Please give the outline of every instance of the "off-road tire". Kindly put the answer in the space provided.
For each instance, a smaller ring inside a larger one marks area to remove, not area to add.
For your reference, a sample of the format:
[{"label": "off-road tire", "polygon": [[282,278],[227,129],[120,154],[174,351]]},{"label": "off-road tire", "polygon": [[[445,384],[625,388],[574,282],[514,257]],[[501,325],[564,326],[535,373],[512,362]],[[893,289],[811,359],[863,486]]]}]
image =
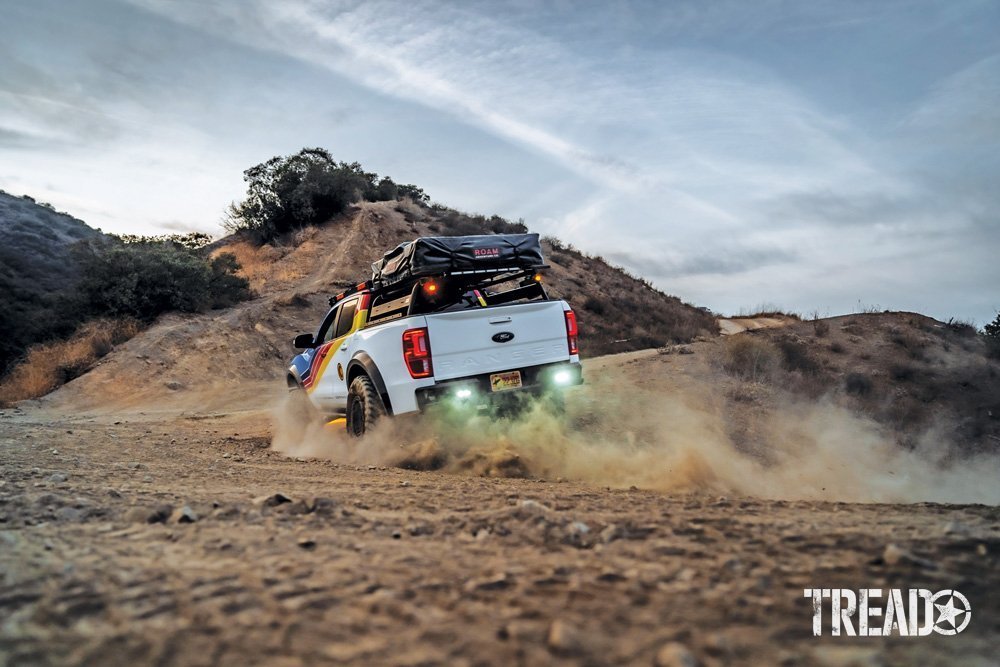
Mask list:
[{"label": "off-road tire", "polygon": [[346,429],[349,436],[362,438],[386,412],[382,399],[370,378],[366,375],[360,375],[351,382],[348,393],[346,416]]}]

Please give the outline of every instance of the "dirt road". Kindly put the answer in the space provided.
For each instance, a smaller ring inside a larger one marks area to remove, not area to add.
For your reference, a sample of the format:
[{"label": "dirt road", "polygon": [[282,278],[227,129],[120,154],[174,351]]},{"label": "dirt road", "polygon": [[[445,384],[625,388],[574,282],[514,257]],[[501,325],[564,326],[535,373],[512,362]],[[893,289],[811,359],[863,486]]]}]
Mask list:
[{"label": "dirt road", "polygon": [[[1000,613],[1000,515],[993,506],[891,505],[800,502],[620,489],[549,479],[502,479],[288,458],[269,449],[269,421],[266,412],[184,415],[161,413],[74,416],[36,410],[0,412],[0,665],[41,665],[551,664],[785,665],[994,664]],[[810,604],[801,591],[810,587],[959,589],[970,599],[974,618],[961,636],[915,638],[813,638]]]}]

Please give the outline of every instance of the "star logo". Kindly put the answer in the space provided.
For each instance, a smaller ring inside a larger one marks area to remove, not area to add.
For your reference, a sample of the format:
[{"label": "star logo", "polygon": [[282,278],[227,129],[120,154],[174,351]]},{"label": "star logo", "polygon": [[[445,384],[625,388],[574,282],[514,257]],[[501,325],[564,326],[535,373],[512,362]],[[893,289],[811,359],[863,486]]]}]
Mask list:
[{"label": "star logo", "polygon": [[[934,625],[934,631],[943,635],[955,635],[963,631],[968,625],[971,619],[971,606],[967,598],[958,591],[947,589],[936,593],[931,600],[938,612]],[[937,602],[940,598],[942,603]]]}]

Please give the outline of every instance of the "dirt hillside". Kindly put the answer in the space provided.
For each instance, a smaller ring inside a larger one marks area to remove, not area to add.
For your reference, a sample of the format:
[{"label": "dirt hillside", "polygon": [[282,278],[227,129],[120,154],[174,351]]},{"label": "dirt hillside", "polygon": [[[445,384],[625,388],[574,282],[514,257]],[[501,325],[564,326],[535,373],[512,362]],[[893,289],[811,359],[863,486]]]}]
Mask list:
[{"label": "dirt hillside", "polygon": [[812,321],[787,320],[782,327],[769,327],[742,335],[769,344],[776,361],[767,379],[810,398],[834,400],[858,414],[871,417],[890,431],[904,449],[937,449],[949,442],[965,453],[1000,452],[1000,363],[989,356],[985,343],[969,325],[941,322],[917,313],[887,312],[848,315]]},{"label": "dirt hillside", "polygon": [[[269,384],[282,378],[286,363],[294,353],[289,342],[298,333],[315,330],[326,309],[328,297],[369,276],[371,262],[399,243],[420,236],[491,232],[488,220],[469,219],[453,211],[401,202],[363,202],[326,225],[305,229],[275,245],[257,246],[234,236],[217,243],[214,253],[231,252],[237,256],[258,297],[233,308],[196,315],[168,315],[102,360],[96,368],[44,400],[55,405],[89,408],[163,402],[175,405],[228,405],[261,392],[256,383]],[[567,298],[578,311],[585,356],[653,347],[715,333],[714,317],[602,262],[567,247],[545,242],[546,259],[551,266],[545,281],[553,297]]]},{"label": "dirt hillside", "polygon": [[77,324],[65,321],[66,300],[79,278],[80,269],[70,250],[76,242],[100,238],[102,234],[74,217],[55,211],[50,205],[37,203],[31,197],[16,197],[0,190],[0,332],[0,377],[30,345],[67,333]]}]

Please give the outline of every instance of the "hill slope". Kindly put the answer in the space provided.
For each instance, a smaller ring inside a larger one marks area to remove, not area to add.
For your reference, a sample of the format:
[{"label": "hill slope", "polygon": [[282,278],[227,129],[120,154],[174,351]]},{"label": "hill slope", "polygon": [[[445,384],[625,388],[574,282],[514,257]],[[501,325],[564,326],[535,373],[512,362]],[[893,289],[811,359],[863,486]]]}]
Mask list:
[{"label": "hill slope", "polygon": [[102,233],[70,215],[58,212],[27,197],[16,197],[0,190],[0,329],[5,333],[0,339],[0,376],[11,362],[22,353],[29,344],[65,333],[77,323],[68,323],[60,318],[60,301],[74,286],[80,275],[69,249],[78,241],[100,237]]},{"label": "hill slope", "polygon": [[[664,388],[670,394],[709,396],[705,400],[726,405],[729,439],[751,451],[766,451],[770,435],[758,427],[761,415],[795,397],[817,405],[832,402],[882,425],[892,439],[908,448],[936,447],[935,438],[958,446],[962,452],[995,451],[1000,439],[1000,365],[988,359],[981,339],[970,328],[956,327],[913,313],[855,314],[818,321],[780,321],[779,326],[745,332],[691,346],[696,355],[658,355],[667,365],[644,363],[643,384],[680,372],[689,378],[683,386],[669,383]],[[327,297],[369,275],[370,263],[386,249],[418,236],[473,233],[492,226],[503,232],[509,223],[468,218],[449,210],[395,202],[365,202],[323,226],[306,228],[280,244],[258,246],[236,235],[217,242],[212,251],[235,253],[259,297],[231,308],[194,315],[170,314],[107,356],[96,368],[57,391],[46,401],[78,408],[167,405],[203,412],[264,408],[283,393],[283,375],[294,334],[313,330],[327,308]],[[664,294],[601,261],[548,240],[543,243],[551,269],[545,281],[552,295],[567,298],[580,315],[583,351],[590,356],[660,346],[697,337],[716,328],[713,316]],[[753,360],[751,370],[741,366],[740,358]]]},{"label": "hill slope", "polygon": [[1000,447],[1000,363],[989,357],[985,342],[972,327],[945,323],[917,313],[887,312],[848,315],[813,321],[790,321],[784,327],[762,329],[739,334],[769,345],[776,363],[767,372],[770,381],[805,397],[834,399],[858,414],[869,416],[890,430],[899,443],[909,449],[936,449],[942,440],[953,443],[966,452],[996,452]]},{"label": "hill slope", "polygon": [[[398,243],[423,236],[505,231],[505,221],[470,218],[449,210],[395,202],[362,202],[323,226],[306,228],[281,244],[258,246],[236,235],[217,242],[212,252],[235,253],[259,298],[232,308],[198,315],[169,315],[104,359],[94,370],[57,391],[54,400],[96,406],[112,400],[138,404],[165,394],[183,401],[188,389],[212,389],[221,404],[232,401],[235,391],[259,392],[259,383],[273,381],[280,390],[285,364],[293,352],[289,342],[297,333],[314,330],[326,310],[328,296],[370,275],[370,263]],[[661,292],[598,259],[546,241],[546,256],[552,267],[546,280],[552,296],[568,298],[580,314],[582,349],[589,355],[631,350],[689,340],[698,335],[715,333],[714,317]]]}]

